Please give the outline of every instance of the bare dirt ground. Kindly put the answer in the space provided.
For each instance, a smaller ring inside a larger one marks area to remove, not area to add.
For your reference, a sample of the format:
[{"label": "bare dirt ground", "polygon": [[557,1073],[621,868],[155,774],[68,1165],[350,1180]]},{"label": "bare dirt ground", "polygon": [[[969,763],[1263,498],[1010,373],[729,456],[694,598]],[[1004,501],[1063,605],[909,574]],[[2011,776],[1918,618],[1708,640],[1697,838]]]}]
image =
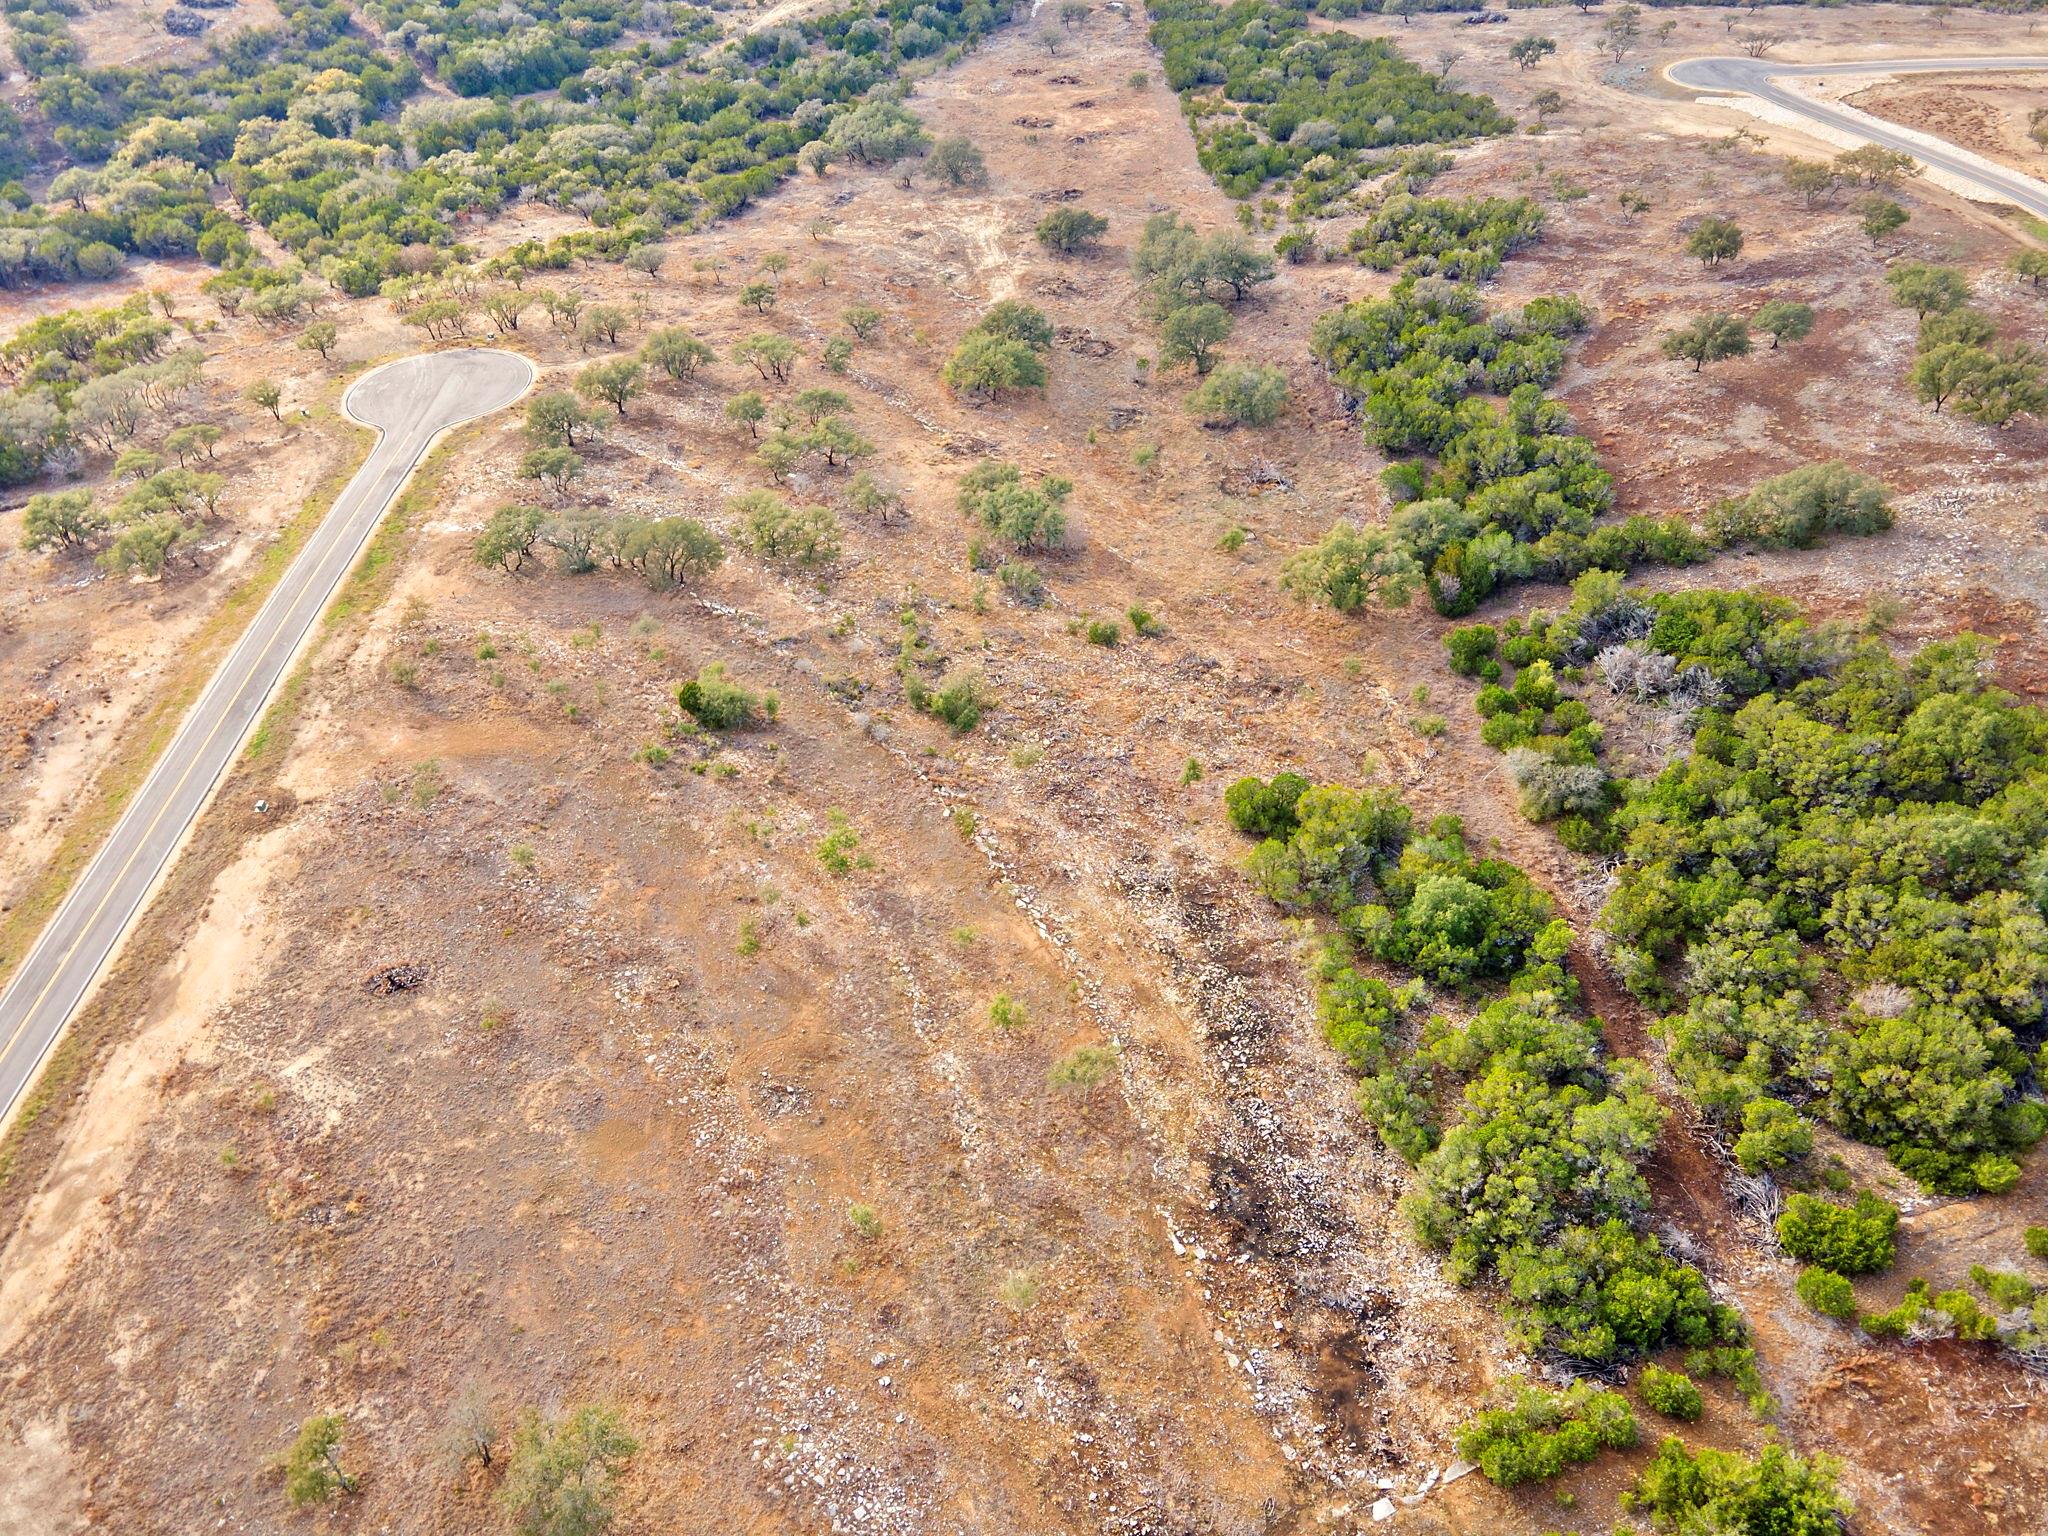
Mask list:
[{"label": "bare dirt ground", "polygon": [[129,67],[205,60],[207,42],[244,30],[275,25],[281,18],[272,0],[238,0],[230,9],[201,11],[214,24],[201,38],[183,38],[167,32],[161,22],[167,7],[163,0],[89,0],[70,20],[70,32],[81,48],[85,64],[95,68]]},{"label": "bare dirt ground", "polygon": [[[1191,380],[1136,369],[1157,348],[1124,262],[1146,215],[1171,208],[1218,229],[1235,213],[1204,175],[1137,22],[1102,13],[1056,57],[1013,30],[912,98],[935,132],[968,132],[988,155],[990,186],[957,194],[851,171],[803,181],[679,249],[658,281],[595,267],[566,279],[720,345],[772,328],[815,350],[857,298],[890,317],[841,381],[809,362],[791,384],[845,387],[908,523],[848,521],[846,555],[824,581],[736,557],[698,590],[665,598],[620,578],[483,573],[467,543],[493,505],[523,495],[511,422],[460,439],[388,592],[323,646],[281,751],[242,771],[199,841],[192,888],[109,980],[107,1062],[49,1139],[41,1177],[0,1187],[13,1324],[0,1338],[0,1531],[285,1529],[273,1459],[310,1412],[348,1414],[365,1530],[489,1530],[486,1486],[446,1475],[432,1449],[457,1389],[474,1378],[508,1408],[612,1400],[642,1434],[621,1530],[1348,1530],[1449,1463],[1449,1432],[1516,1362],[1485,1299],[1448,1288],[1393,1208],[1406,1173],[1362,1128],[1310,1017],[1287,933],[1241,878],[1219,791],[1240,772],[1383,780],[1529,867],[1587,927],[1598,881],[1520,815],[1424,613],[1347,620],[1292,609],[1274,583],[1279,561],[1343,512],[1379,516],[1378,469],[1307,356],[1314,316],[1386,281],[1342,261],[1288,269],[1243,312],[1230,352],[1287,368],[1297,405],[1269,432],[1204,432],[1180,407]],[[1543,195],[1551,230],[1494,285],[1495,302],[1577,290],[1599,318],[1562,391],[1619,476],[1625,510],[1689,510],[1809,459],[1841,455],[1902,492],[1900,527],[1881,539],[1720,563],[1683,580],[1760,584],[1841,614],[1893,596],[1903,637],[1990,627],[2016,687],[2041,686],[2041,425],[1994,432],[1925,414],[1903,388],[1913,337],[1847,207],[1803,210],[1727,115],[1674,100],[1588,52],[1595,21],[1543,11],[1561,57],[1524,76],[1502,56],[1522,27],[1373,26],[1419,59],[1458,46],[1457,76],[1515,111],[1552,85],[1571,101],[1547,133],[1477,147],[1434,190]],[[1789,1270],[1727,1209],[1709,1156],[1676,1125],[1655,1174],[1661,1211],[1750,1314],[1791,1443],[1844,1456],[1863,1531],[2014,1532],[2048,1520],[2048,1410],[2036,1381],[1979,1352],[1861,1348],[1792,1300]],[[724,497],[763,482],[719,405],[753,375],[723,361],[693,385],[660,384],[591,455],[584,501],[726,521]],[[1019,609],[969,569],[957,481],[985,453],[1073,478],[1074,548],[1045,561],[1052,601]],[[936,372],[988,302],[1014,294],[1064,326],[1046,398],[975,411],[950,399]],[[1473,1476],[1397,1510],[1394,1531],[1608,1531],[1640,1451],[1570,1480],[1576,1503],[1497,1493]],[[1803,297],[1824,315],[1807,342],[1691,376],[1655,352],[1672,315]],[[647,767],[677,683],[711,659],[782,698],[777,723]],[[2011,242],[1994,218],[1920,192],[1897,250],[1967,264],[1985,304],[2021,333],[2035,300],[1997,275]],[[986,674],[998,707],[960,739],[906,708],[892,667],[907,609],[943,655]],[[1941,1276],[2040,1215],[2041,1162],[1989,1225],[1939,1204],[1908,1218],[1909,1261]],[[1055,260],[1028,233],[1071,193],[1112,222],[1101,254]],[[1932,38],[1926,17],[1800,11],[1810,37]],[[1740,260],[1706,272],[1680,254],[1688,220],[1722,211],[1749,235]],[[1091,1091],[1052,1088],[1048,1068],[1078,1044],[1118,1043],[1118,1070]],[[1647,1023],[1588,959],[1580,972],[1620,1046],[1643,1049]],[[533,311],[514,340],[559,383],[587,359]],[[766,320],[737,308],[736,283],[770,249],[794,258]],[[1141,602],[1165,634],[1103,650],[1071,630]],[[816,855],[838,812],[871,862],[835,878]],[[1719,16],[1681,12],[1658,58],[1713,49]],[[1762,1431],[1717,1390],[1702,1438],[1752,1444]],[[425,969],[417,989],[377,997],[365,979],[394,964]],[[1024,1003],[1023,1029],[990,1026],[997,991]],[[691,257],[727,258],[725,284],[690,280]],[[1451,720],[1435,743],[1407,727],[1424,706]],[[820,475],[790,494],[831,501],[844,482]],[[1622,188],[1653,203],[1624,222]]]},{"label": "bare dirt ground", "polygon": [[2030,117],[2045,104],[2040,80],[2007,76],[1956,74],[1897,81],[1864,89],[1847,98],[1850,104],[1872,114],[1924,132],[1933,133],[2033,176],[2048,171],[2048,153],[2029,135]]}]

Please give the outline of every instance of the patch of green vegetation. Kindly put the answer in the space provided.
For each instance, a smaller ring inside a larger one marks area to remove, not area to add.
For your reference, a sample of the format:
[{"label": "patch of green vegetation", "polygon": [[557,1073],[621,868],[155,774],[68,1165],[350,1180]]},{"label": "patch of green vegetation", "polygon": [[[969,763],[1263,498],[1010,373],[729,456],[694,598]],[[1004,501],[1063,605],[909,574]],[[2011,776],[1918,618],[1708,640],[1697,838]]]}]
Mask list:
[{"label": "patch of green vegetation", "polygon": [[1628,1449],[1639,1441],[1638,1425],[1624,1396],[1578,1381],[1557,1392],[1526,1381],[1514,1382],[1512,1405],[1483,1412],[1459,1429],[1456,1439],[1457,1455],[1474,1464],[1496,1486],[1507,1487],[1551,1479],[1572,1466],[1592,1460],[1603,1449]]},{"label": "patch of green vegetation", "polygon": [[[741,35],[729,49],[717,17],[695,6],[674,6],[654,21],[624,0],[543,1],[511,17],[479,1],[379,0],[368,9],[383,37],[363,34],[346,6],[326,0],[282,0],[277,23],[208,38],[199,64],[86,67],[59,4],[17,0],[9,8],[15,45],[56,143],[73,164],[51,186],[51,202],[8,215],[0,226],[0,286],[106,277],[129,254],[160,258],[195,254],[223,269],[209,290],[255,308],[282,293],[295,313],[305,273],[354,296],[418,290],[419,253],[438,266],[457,239],[460,214],[500,210],[524,197],[587,212],[591,228],[515,246],[494,264],[501,271],[561,270],[590,257],[628,258],[658,237],[736,213],[806,164],[821,172],[837,160],[886,165],[930,144],[914,118],[884,93],[905,72],[972,46],[1008,14],[981,1],[912,10],[891,0],[826,11]],[[208,187],[227,183],[249,216],[292,254],[290,269],[269,267]],[[23,137],[10,112],[0,125],[0,163]],[[423,89],[429,71],[465,100],[449,101]]]},{"label": "patch of green vegetation", "polygon": [[[1749,594],[1697,592],[1651,598],[1628,622],[1665,679],[1690,679],[1698,703],[1690,753],[1632,793],[1614,818],[1623,863],[1603,920],[1631,989],[1652,1001],[1671,997],[1666,968],[1683,977],[1683,1009],[1664,1022],[1673,1071],[1695,1100],[1725,1122],[1765,1097],[1800,1104],[1844,1133],[1885,1149],[1903,1171],[1934,1190],[2000,1192],[2018,1178],[2017,1156],[2048,1129],[2039,1089],[2044,1031],[2038,1000],[2048,989],[2048,923],[2042,912],[2048,830],[2048,715],[1988,684],[1988,642],[1970,636],[1929,645],[1902,661],[1880,641],[1807,626],[1790,604]],[[1847,984],[1843,1006],[1823,1008],[1816,1000],[1823,971]]]},{"label": "patch of green vegetation", "polygon": [[[1311,26],[1307,10],[1252,0],[1219,7],[1204,0],[1163,0],[1150,8],[1152,43],[1160,50],[1166,81],[1180,96],[1196,140],[1200,162],[1228,195],[1245,200],[1275,180],[1292,188],[1296,216],[1319,212],[1365,179],[1396,167],[1405,146],[1446,143],[1508,132],[1514,125],[1484,97],[1452,91],[1436,76],[1411,64],[1386,42]],[[1342,0],[1321,0],[1313,9],[1328,15],[1354,14],[1359,6]]]},{"label": "patch of green vegetation", "polygon": [[[1250,875],[1284,910],[1333,920],[1309,967],[1324,1035],[1360,1077],[1358,1104],[1389,1147],[1416,1165],[1417,1181],[1402,1210],[1460,1285],[1495,1280],[1518,1343],[1596,1362],[1637,1355],[1668,1345],[1741,1350],[1746,1331],[1737,1310],[1714,1301],[1700,1272],[1670,1258],[1642,1228],[1651,1197],[1639,1166],[1655,1146],[1665,1116],[1643,1063],[1607,1057],[1597,1024],[1578,1009],[1578,985],[1564,966],[1571,935],[1547,900],[1513,864],[1472,856],[1457,818],[1441,817],[1419,834],[1405,806],[1390,794],[1281,779],[1233,784],[1225,801],[1238,827],[1266,834],[1249,860]],[[1469,1022],[1418,1016],[1423,979],[1485,999]],[[1399,987],[1357,968],[1362,954],[1419,974]]]}]

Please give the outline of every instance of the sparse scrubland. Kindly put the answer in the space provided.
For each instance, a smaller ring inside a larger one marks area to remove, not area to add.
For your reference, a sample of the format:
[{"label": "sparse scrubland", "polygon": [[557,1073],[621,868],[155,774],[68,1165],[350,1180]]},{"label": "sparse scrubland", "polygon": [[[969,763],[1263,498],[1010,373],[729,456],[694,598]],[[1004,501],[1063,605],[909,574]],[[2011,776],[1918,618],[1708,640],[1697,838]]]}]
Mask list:
[{"label": "sparse scrubland", "polygon": [[[8,0],[0,144],[0,713],[12,790],[0,852],[0,977],[10,971],[222,653],[366,448],[340,397],[367,365],[422,349],[494,345],[532,360],[533,390],[435,450],[397,506],[0,1150],[0,1530],[355,1529],[574,1532],[774,1526],[850,1533],[1387,1527],[1422,1532],[2016,1532],[2048,1522],[2048,861],[2041,229],[1927,183],[1911,161],[1696,102],[1656,74],[1680,56],[2022,51],[2031,22],[1993,7],[1523,5],[1480,27],[1478,1],[651,6],[244,2],[238,7]],[[2039,174],[2042,131],[2009,80],[1841,81],[1853,100]]]}]

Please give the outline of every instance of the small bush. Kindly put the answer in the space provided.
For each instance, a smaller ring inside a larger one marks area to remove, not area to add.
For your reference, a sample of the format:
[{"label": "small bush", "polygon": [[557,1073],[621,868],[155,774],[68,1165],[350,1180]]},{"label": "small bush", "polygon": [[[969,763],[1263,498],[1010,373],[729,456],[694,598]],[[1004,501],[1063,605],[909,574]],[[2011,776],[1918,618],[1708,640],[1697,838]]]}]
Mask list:
[{"label": "small bush", "polygon": [[1287,376],[1277,368],[1258,364],[1226,363],[1215,368],[1187,399],[1188,409],[1207,421],[1223,424],[1263,427],[1273,424],[1283,412],[1290,396]]},{"label": "small bush", "polygon": [[1842,1206],[1810,1195],[1792,1194],[1777,1222],[1777,1236],[1786,1253],[1847,1275],[1875,1273],[1889,1268],[1894,1261],[1899,1208],[1866,1190],[1849,1206]]},{"label": "small bush", "polygon": [[1498,633],[1492,625],[1477,624],[1453,629],[1444,638],[1453,671],[1467,677],[1479,675],[1484,664],[1498,656]]},{"label": "small bush", "polygon": [[1121,634],[1121,627],[1113,621],[1103,620],[1091,620],[1086,623],[1085,634],[1089,644],[1105,647],[1113,647],[1118,644]]},{"label": "small bush", "polygon": [[988,1011],[990,1024],[1001,1033],[1011,1033],[1024,1027],[1027,1022],[1027,1013],[1024,1006],[1005,992],[998,992],[990,1003]]},{"label": "small bush", "polygon": [[873,859],[861,850],[861,836],[843,812],[835,810],[828,814],[829,831],[816,850],[819,861],[828,872],[836,876],[844,876],[857,869],[872,868]]},{"label": "small bush", "polygon": [[1052,1086],[1062,1089],[1084,1091],[1094,1088],[1115,1071],[1120,1054],[1119,1047],[1112,1045],[1082,1045],[1061,1058],[1050,1070],[1048,1079]]},{"label": "small bush", "polygon": [[2024,1245],[2027,1253],[2037,1259],[2048,1260],[2048,1227],[2030,1226],[2025,1230]]},{"label": "small bush", "polygon": [[1811,1130],[1792,1106],[1774,1098],[1754,1099],[1744,1106],[1742,1118],[1743,1130],[1734,1143],[1734,1153],[1745,1172],[1753,1174],[1779,1169],[1811,1152],[1813,1143]]},{"label": "small bush", "polygon": [[963,673],[946,679],[938,689],[927,694],[924,706],[927,712],[949,725],[956,733],[963,734],[973,730],[994,700],[979,674]]},{"label": "small bush", "polygon": [[1703,1398],[1698,1388],[1689,1377],[1682,1373],[1666,1371],[1655,1366],[1647,1366],[1637,1383],[1643,1401],[1654,1411],[1666,1417],[1692,1422],[1700,1418],[1703,1411]]},{"label": "small bush", "polygon": [[1971,1282],[1986,1295],[1999,1310],[2007,1312],[2032,1306],[2037,1296],[2037,1287],[2027,1277],[2011,1271],[1993,1271],[1981,1265],[1973,1265],[1970,1274]]},{"label": "small bush", "polygon": [[1243,777],[1228,787],[1225,793],[1225,805],[1232,824],[1240,832],[1263,838],[1286,839],[1296,828],[1296,804],[1309,787],[1308,779],[1282,771],[1269,783],[1252,776]]},{"label": "small bush", "polygon": [[1036,567],[1024,562],[1009,562],[998,567],[997,576],[1012,599],[1023,606],[1034,607],[1043,601],[1046,593],[1046,584],[1042,574]]},{"label": "small bush", "polygon": [[1462,1458],[1476,1463],[1484,1475],[1497,1486],[1511,1487],[1556,1476],[1567,1467],[1592,1460],[1602,1448],[1625,1449],[1638,1443],[1638,1427],[1626,1400],[1617,1392],[1598,1390],[1581,1381],[1558,1393],[1524,1382],[1517,1386],[1513,1406],[1486,1411],[1458,1430],[1455,1447]]},{"label": "small bush", "polygon": [[1796,1283],[1796,1291],[1800,1299],[1817,1312],[1840,1321],[1853,1322],[1857,1314],[1857,1305],[1853,1287],[1846,1277],[1832,1270],[1816,1265],[1803,1268]]},{"label": "small bush", "polygon": [[779,699],[774,693],[754,694],[731,679],[723,662],[712,662],[702,668],[695,680],[682,684],[677,691],[677,702],[682,711],[707,730],[730,730],[752,725],[763,719],[775,719],[779,709]]}]

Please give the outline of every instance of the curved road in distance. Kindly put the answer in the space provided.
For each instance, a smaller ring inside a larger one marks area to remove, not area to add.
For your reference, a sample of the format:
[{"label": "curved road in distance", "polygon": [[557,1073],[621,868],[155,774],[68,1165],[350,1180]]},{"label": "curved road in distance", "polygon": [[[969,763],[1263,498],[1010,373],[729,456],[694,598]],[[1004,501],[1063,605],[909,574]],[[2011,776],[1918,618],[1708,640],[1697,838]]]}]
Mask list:
[{"label": "curved road in distance", "polygon": [[1703,91],[1747,94],[1869,142],[1912,155],[1917,160],[1973,185],[1994,200],[2011,203],[2042,219],[2048,219],[2048,193],[2041,182],[2018,173],[1999,170],[1983,160],[1954,153],[1929,138],[1895,131],[1871,115],[1848,112],[1775,83],[1776,77],[2026,70],[2048,70],[2048,56],[1964,56],[1928,59],[1873,59],[1828,63],[1800,63],[1721,57],[1687,59],[1668,66],[1665,76],[1678,85]]},{"label": "curved road in distance", "polygon": [[490,348],[415,355],[374,369],[351,385],[342,404],[349,417],[380,432],[380,439],[215,673],[95,857],[84,870],[0,995],[0,1128],[5,1126],[73,1013],[86,997],[169,867],[183,839],[277,690],[335,592],[417,464],[441,432],[514,403],[534,382],[534,367],[518,355]]}]

